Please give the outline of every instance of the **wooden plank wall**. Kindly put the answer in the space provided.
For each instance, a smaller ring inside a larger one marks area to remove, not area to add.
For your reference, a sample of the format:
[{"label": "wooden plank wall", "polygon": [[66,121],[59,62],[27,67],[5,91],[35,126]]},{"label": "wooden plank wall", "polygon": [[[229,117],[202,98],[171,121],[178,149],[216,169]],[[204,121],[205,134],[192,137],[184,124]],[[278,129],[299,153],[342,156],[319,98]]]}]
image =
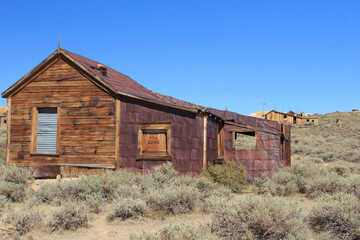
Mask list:
[{"label": "wooden plank wall", "polygon": [[[102,90],[97,87],[90,81],[66,63],[59,59],[22,89],[13,96],[10,102],[11,106],[11,125],[10,148],[10,162],[22,165],[53,164],[63,163],[82,164],[106,164],[115,166],[115,131],[116,127],[115,110],[116,108],[115,99]],[[50,157],[30,156],[31,131],[32,131],[33,104],[40,102],[60,102],[60,157]]]}]

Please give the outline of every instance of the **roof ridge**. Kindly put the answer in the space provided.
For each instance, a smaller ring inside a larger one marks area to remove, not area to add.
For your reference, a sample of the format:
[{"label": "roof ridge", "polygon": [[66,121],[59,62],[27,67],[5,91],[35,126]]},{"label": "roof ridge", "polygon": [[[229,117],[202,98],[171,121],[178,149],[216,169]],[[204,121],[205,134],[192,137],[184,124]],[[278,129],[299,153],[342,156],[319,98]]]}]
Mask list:
[{"label": "roof ridge", "polygon": [[[121,92],[139,97],[161,102],[163,103],[170,104],[177,106],[191,108],[196,108],[198,105],[169,96],[153,91],[149,89],[137,82],[133,79],[127,75],[123,74],[105,64],[96,61],[82,56],[78,54],[65,49],[61,48],[61,52],[62,51],[84,66],[87,70],[91,72],[118,91]],[[93,68],[97,64],[101,64],[108,69],[106,76],[99,71]]]}]

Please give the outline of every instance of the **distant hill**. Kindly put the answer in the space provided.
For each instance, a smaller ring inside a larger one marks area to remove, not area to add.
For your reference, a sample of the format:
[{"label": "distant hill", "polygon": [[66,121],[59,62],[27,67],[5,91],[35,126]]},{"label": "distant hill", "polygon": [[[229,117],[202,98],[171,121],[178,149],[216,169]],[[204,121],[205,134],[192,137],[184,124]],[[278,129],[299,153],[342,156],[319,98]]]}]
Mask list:
[{"label": "distant hill", "polygon": [[258,112],[252,113],[247,116],[250,116],[260,118],[264,118],[262,116],[268,113],[269,112],[271,111],[262,111]]},{"label": "distant hill", "polygon": [[[301,156],[325,161],[325,162],[338,161],[356,162],[360,164],[360,112],[333,112],[335,113],[309,115],[313,117],[319,118],[319,126],[292,126],[292,154],[297,154]],[[338,119],[343,121],[342,126],[336,123]]]}]

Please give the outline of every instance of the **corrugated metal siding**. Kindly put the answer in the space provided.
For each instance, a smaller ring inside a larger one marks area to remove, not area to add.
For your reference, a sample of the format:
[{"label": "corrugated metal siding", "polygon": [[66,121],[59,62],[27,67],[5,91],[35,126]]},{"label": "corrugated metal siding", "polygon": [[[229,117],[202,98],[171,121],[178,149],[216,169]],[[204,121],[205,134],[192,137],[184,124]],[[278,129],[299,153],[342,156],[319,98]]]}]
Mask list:
[{"label": "corrugated metal siding", "polygon": [[57,108],[39,108],[38,111],[38,121],[37,144],[37,152],[40,153],[56,153],[56,148],[57,126]]}]

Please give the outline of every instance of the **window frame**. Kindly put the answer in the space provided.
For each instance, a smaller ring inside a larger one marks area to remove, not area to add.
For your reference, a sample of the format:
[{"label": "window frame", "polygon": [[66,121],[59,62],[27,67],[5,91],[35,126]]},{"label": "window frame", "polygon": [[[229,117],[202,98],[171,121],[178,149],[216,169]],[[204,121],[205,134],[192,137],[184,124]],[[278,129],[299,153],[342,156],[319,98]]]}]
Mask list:
[{"label": "window frame", "polygon": [[[45,103],[41,102],[43,103],[33,103],[32,106],[32,120],[31,137],[30,152],[30,156],[42,156],[55,157],[59,157],[60,155],[60,131],[61,107],[61,103],[57,102]],[[57,108],[57,121],[56,142],[56,151],[55,153],[47,152],[37,152],[37,145],[38,123],[38,108]]]},{"label": "window frame", "polygon": [[224,159],[225,153],[224,136],[224,126],[222,125],[218,125],[217,128],[217,141],[218,155],[218,159]]},{"label": "window frame", "polygon": [[[232,129],[230,131],[232,135],[232,149],[237,150],[253,150],[257,149],[257,145],[258,131],[252,130],[244,130]],[[253,149],[236,149],[236,134],[238,134],[238,133],[251,136],[245,133],[254,133],[254,136],[255,144]]]},{"label": "window frame", "polygon": [[[139,122],[137,126],[138,130],[138,154],[136,158],[138,160],[170,160],[172,159],[171,152],[171,123],[169,122]],[[165,133],[166,135],[166,154],[155,155],[143,153],[142,150],[142,141],[144,133],[144,130],[150,130],[155,132],[155,134],[157,129],[160,133]]]}]

